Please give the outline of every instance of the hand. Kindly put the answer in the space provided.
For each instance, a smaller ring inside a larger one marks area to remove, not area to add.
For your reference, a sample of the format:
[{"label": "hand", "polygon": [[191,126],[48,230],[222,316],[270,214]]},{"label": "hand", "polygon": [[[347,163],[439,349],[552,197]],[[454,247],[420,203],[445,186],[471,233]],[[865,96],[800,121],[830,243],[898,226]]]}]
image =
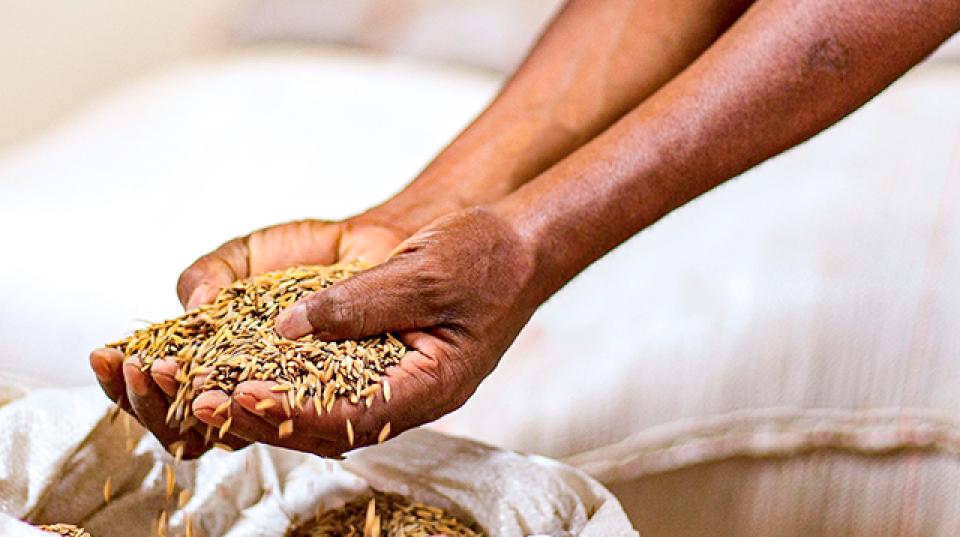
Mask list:
[{"label": "hand", "polygon": [[[499,216],[488,209],[474,209],[443,217],[403,242],[387,262],[304,298],[281,314],[276,327],[284,337],[297,338],[312,333],[323,340],[354,339],[390,331],[411,348],[399,365],[386,372],[393,395],[388,404],[379,397],[370,409],[339,399],[331,411],[318,416],[309,399],[300,413],[293,415],[293,434],[280,440],[277,433],[278,424],[286,419],[278,394],[270,391],[271,382],[253,381],[241,383],[234,392],[230,413],[232,420],[231,431],[245,439],[333,457],[351,448],[376,442],[385,424],[390,423],[391,436],[439,417],[461,406],[493,368],[537,307],[537,300],[532,300],[533,262],[518,234]],[[194,400],[193,413],[202,421],[219,427],[226,416],[212,414],[229,396],[217,390],[203,393]],[[277,404],[264,411],[256,410],[257,402],[271,397]],[[349,444],[345,431],[348,418],[355,433],[355,444]]]},{"label": "hand", "polygon": [[[389,218],[375,211],[341,222],[301,221],[270,227],[230,241],[199,259],[180,276],[177,289],[181,303],[188,309],[213,301],[221,288],[248,276],[301,264],[331,264],[341,261],[360,259],[373,263],[381,262],[415,227],[404,227],[402,218]],[[179,386],[175,378],[178,367],[173,357],[155,361],[148,374],[141,371],[142,365],[138,357],[125,358],[117,349],[101,348],[91,352],[90,363],[105,393],[155,435],[168,451],[173,443],[183,440],[183,458],[196,458],[210,447],[204,440],[205,424],[187,428],[181,433],[179,425],[169,426],[166,422],[167,410]],[[236,449],[247,445],[251,440],[232,433],[217,441]]]}]

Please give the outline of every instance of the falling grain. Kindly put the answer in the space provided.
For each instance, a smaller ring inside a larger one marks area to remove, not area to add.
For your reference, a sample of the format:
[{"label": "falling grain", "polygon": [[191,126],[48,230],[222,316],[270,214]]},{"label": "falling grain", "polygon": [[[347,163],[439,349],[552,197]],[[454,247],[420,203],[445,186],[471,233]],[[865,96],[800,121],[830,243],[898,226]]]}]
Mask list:
[{"label": "falling grain", "polygon": [[185,441],[181,440],[173,442],[169,446],[169,451],[173,453],[175,461],[180,461],[182,460],[185,447]]},{"label": "falling grain", "polygon": [[227,412],[231,405],[230,398],[225,401],[217,406],[213,413],[213,416],[218,416]]},{"label": "falling grain", "polygon": [[167,519],[167,513],[165,510],[161,512],[157,522],[157,530],[156,532],[158,537],[166,537]]},{"label": "falling grain", "polygon": [[390,433],[391,429],[391,423],[387,422],[381,430],[378,436],[378,443],[382,443],[389,438]]},{"label": "falling grain", "polygon": [[347,418],[346,423],[346,433],[349,445],[352,446],[354,445],[354,431],[351,420]]},{"label": "falling grain", "polygon": [[168,464],[164,464],[165,474],[165,497],[168,501],[172,499],[175,488],[175,479],[174,472],[172,466]]},{"label": "falling grain", "polygon": [[192,493],[190,489],[182,489],[178,495],[177,504],[178,508],[182,509],[188,502],[190,498]]},{"label": "falling grain", "polygon": [[103,499],[105,503],[109,503],[111,499],[112,487],[111,483],[111,479],[109,476],[104,483],[103,488]]},{"label": "falling grain", "polygon": [[283,439],[289,437],[293,432],[293,420],[288,419],[280,423],[278,427],[278,434],[279,438]]},{"label": "falling grain", "polygon": [[218,438],[222,440],[231,427],[233,418],[229,416],[223,423],[219,429]]}]

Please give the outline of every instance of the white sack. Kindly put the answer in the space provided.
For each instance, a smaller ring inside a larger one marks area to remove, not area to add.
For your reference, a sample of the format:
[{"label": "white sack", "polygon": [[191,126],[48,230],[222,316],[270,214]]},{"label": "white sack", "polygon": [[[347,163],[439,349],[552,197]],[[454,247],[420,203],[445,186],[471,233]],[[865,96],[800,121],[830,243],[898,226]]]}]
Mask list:
[{"label": "white sack", "polygon": [[[111,405],[96,387],[64,390],[38,390],[0,408],[0,480],[0,532],[5,536],[45,536],[17,519],[38,523],[66,522],[84,526],[96,537],[148,537],[163,506],[169,506],[170,535],[182,535],[187,515],[193,520],[196,535],[235,537],[284,535],[293,520],[304,520],[313,515],[318,502],[325,508],[336,508],[372,487],[413,497],[472,517],[494,537],[531,535],[605,537],[636,535],[618,503],[608,491],[581,472],[547,459],[527,456],[424,430],[410,431],[380,446],[356,451],[340,462],[259,444],[233,453],[214,450],[198,460],[175,464],[177,489],[190,488],[194,494],[181,510],[165,500],[164,464],[173,462],[154,439],[124,415],[110,421],[108,415]],[[102,492],[106,477],[112,479],[112,500],[105,505]],[[127,440],[132,438],[135,447],[128,453]]]}]

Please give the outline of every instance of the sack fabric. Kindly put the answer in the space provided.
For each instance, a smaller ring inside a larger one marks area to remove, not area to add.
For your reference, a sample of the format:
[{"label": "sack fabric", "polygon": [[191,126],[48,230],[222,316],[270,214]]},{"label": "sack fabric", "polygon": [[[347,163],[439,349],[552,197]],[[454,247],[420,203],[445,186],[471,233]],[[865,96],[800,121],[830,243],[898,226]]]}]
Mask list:
[{"label": "sack fabric", "polygon": [[[370,487],[402,494],[472,517],[493,537],[518,536],[585,537],[636,536],[625,515],[610,492],[581,472],[542,457],[526,456],[424,430],[409,431],[379,446],[357,450],[341,462],[259,444],[231,453],[214,449],[196,461],[174,461],[153,439],[124,414],[111,419],[109,401],[95,388],[37,390],[0,409],[0,497],[0,533],[6,537],[34,536],[40,533],[18,519],[40,524],[63,522],[82,525],[96,537],[150,537],[161,510],[167,508],[170,535],[183,535],[188,516],[193,521],[194,535],[216,537],[282,537],[294,521],[308,519],[318,508],[335,508],[364,492]],[[190,489],[193,494],[181,510],[166,495],[165,467],[174,467],[177,489]],[[110,478],[112,499],[105,504],[102,487]]]}]

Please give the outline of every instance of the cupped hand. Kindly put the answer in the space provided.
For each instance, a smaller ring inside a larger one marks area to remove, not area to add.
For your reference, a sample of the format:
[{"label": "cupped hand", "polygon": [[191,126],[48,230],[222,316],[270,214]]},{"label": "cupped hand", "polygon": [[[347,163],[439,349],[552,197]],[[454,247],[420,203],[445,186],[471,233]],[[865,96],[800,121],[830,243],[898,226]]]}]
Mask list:
[{"label": "cupped hand", "polygon": [[[391,331],[411,349],[398,366],[389,369],[386,376],[393,394],[388,403],[379,396],[370,408],[338,399],[331,412],[316,413],[311,400],[292,416],[293,433],[281,439],[277,425],[288,419],[278,394],[271,391],[272,382],[252,381],[241,383],[234,392],[230,408],[231,432],[249,441],[258,441],[330,457],[434,420],[462,405],[496,364],[538,305],[533,292],[533,258],[514,229],[491,209],[477,208],[443,217],[403,242],[386,262],[302,299],[278,316],[277,329],[283,337],[298,338],[310,333],[324,340],[355,339]],[[229,399],[226,393],[214,390],[199,395],[192,406],[197,419],[217,427],[222,424],[226,416],[213,411]],[[258,405],[264,399],[274,399],[274,405]],[[348,423],[354,434],[353,443],[347,436]]]},{"label": "cupped hand", "polygon": [[[381,262],[410,232],[396,219],[379,218],[373,214],[366,214],[342,222],[300,221],[267,228],[227,242],[212,252],[201,257],[181,274],[176,290],[182,304],[188,309],[213,301],[220,289],[240,279],[264,272],[305,264],[327,265],[342,261],[362,260],[372,263]],[[173,357],[155,361],[149,371],[144,371],[139,357],[125,358],[119,350],[101,347],[90,354],[90,364],[107,396],[132,415],[170,451],[178,451],[175,446],[183,446],[179,453],[185,458],[196,458],[211,446],[205,439],[206,424],[200,423],[182,429],[179,423],[168,424],[165,417],[179,385],[175,378],[178,367]],[[228,433],[221,439],[214,437],[217,441],[235,449],[246,445],[257,438]]]}]

